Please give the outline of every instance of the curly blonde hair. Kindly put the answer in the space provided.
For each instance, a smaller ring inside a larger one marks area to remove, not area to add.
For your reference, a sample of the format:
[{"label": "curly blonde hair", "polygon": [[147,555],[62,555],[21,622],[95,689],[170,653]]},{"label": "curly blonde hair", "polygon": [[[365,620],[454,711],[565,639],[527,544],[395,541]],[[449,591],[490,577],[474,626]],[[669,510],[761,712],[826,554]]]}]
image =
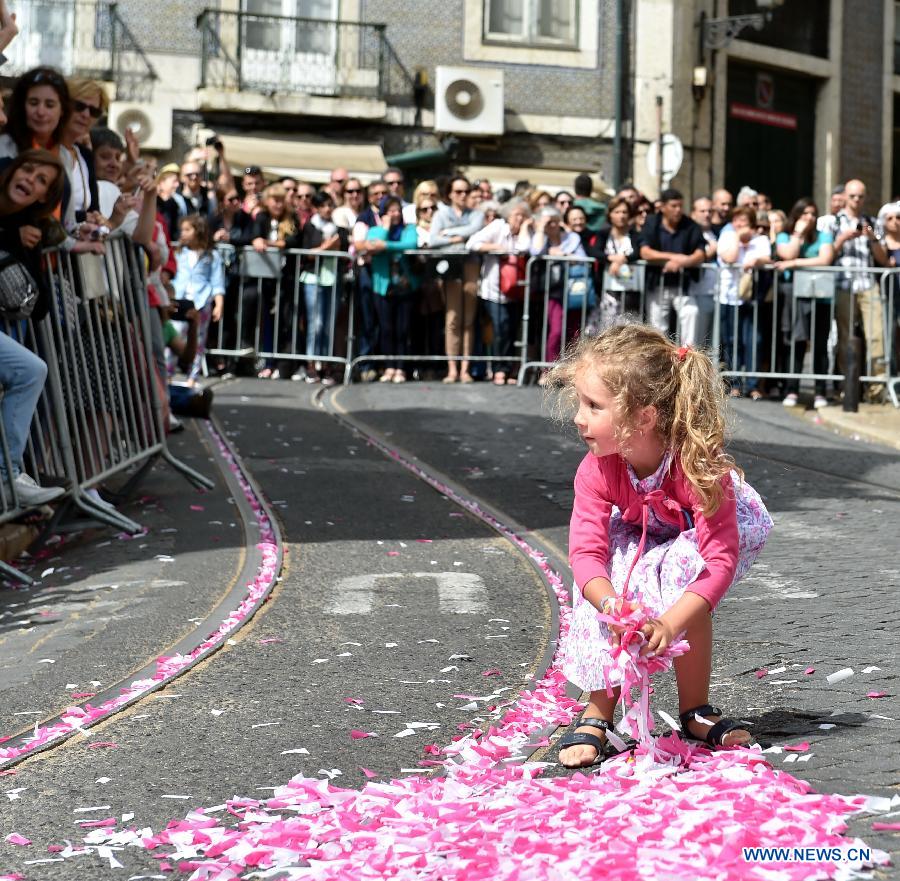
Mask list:
[{"label": "curly blonde hair", "polygon": [[629,441],[635,431],[640,410],[653,405],[657,414],[656,430],[668,447],[677,453],[684,474],[701,500],[704,516],[716,513],[724,497],[721,478],[733,470],[743,475],[725,448],[727,433],[725,386],[706,352],[688,347],[680,348],[658,330],[641,324],[625,324],[612,327],[595,337],[583,335],[569,345],[563,357],[550,371],[547,385],[554,397],[553,408],[558,418],[570,418],[576,405],[575,380],[586,370],[593,370],[609,391],[617,411],[616,435],[620,450],[627,453]]}]

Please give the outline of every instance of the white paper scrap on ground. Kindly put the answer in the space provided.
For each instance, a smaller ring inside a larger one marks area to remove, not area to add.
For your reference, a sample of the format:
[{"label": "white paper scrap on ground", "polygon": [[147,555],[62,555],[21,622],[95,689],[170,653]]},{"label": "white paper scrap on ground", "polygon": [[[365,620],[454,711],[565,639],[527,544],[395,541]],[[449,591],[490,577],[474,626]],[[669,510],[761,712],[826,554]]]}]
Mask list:
[{"label": "white paper scrap on ground", "polygon": [[854,672],[852,668],[844,668],[826,676],[826,681],[830,684],[834,684],[854,676]]}]

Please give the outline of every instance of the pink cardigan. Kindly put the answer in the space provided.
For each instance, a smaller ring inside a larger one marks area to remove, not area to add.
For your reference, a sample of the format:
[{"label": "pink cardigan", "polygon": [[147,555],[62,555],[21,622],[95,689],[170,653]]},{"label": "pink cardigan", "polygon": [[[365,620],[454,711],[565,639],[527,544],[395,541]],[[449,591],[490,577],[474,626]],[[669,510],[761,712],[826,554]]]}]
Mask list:
[{"label": "pink cardigan", "polygon": [[575,477],[575,496],[569,534],[569,556],[576,584],[582,587],[598,575],[609,579],[609,524],[613,504],[619,508],[625,521],[641,525],[644,505],[649,506],[662,521],[678,526],[683,530],[690,528],[682,509],[690,511],[696,528],[700,554],[707,566],[686,590],[704,597],[713,610],[732,583],[736,571],[739,543],[734,489],[730,475],[725,475],[721,480],[726,495],[713,517],[705,517],[695,491],[683,474],[679,460],[675,456],[659,490],[641,495],[635,491],[628,476],[626,461],[617,454],[601,457],[588,453],[580,464]]}]

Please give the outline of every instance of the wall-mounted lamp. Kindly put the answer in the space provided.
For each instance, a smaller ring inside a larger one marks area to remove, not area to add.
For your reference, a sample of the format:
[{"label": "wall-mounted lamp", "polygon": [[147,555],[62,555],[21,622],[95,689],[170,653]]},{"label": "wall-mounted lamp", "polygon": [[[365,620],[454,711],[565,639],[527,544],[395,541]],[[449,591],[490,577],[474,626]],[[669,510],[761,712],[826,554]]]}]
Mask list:
[{"label": "wall-mounted lamp", "polygon": [[707,67],[701,65],[693,67],[691,87],[694,99],[698,102],[702,101],[709,83],[708,82],[709,72]]},{"label": "wall-mounted lamp", "polygon": [[718,18],[703,19],[701,25],[702,30],[701,45],[704,50],[717,50],[725,48],[746,28],[751,27],[757,30],[762,30],[766,23],[771,19],[772,11],[783,4],[785,0],[756,0],[756,6],[764,12]]}]

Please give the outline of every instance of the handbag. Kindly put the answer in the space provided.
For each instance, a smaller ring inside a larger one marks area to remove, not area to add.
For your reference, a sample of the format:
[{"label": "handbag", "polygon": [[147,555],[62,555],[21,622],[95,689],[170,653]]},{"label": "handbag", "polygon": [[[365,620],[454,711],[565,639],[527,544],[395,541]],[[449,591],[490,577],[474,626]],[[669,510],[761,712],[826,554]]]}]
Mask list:
[{"label": "handbag", "polygon": [[835,293],[838,274],[834,272],[807,270],[795,270],[793,280],[793,295],[797,298],[833,299]]},{"label": "handbag", "polygon": [[30,317],[39,296],[39,287],[31,274],[14,255],[0,250],[0,314],[5,320],[12,321],[24,320]]},{"label": "handbag", "polygon": [[593,308],[596,303],[596,293],[590,263],[574,263],[569,266],[567,287],[566,308],[570,310],[584,311],[585,307],[589,310]]},{"label": "handbag", "polygon": [[510,254],[500,259],[499,278],[499,287],[501,294],[511,300],[524,300],[524,281],[526,262],[525,256]]}]

